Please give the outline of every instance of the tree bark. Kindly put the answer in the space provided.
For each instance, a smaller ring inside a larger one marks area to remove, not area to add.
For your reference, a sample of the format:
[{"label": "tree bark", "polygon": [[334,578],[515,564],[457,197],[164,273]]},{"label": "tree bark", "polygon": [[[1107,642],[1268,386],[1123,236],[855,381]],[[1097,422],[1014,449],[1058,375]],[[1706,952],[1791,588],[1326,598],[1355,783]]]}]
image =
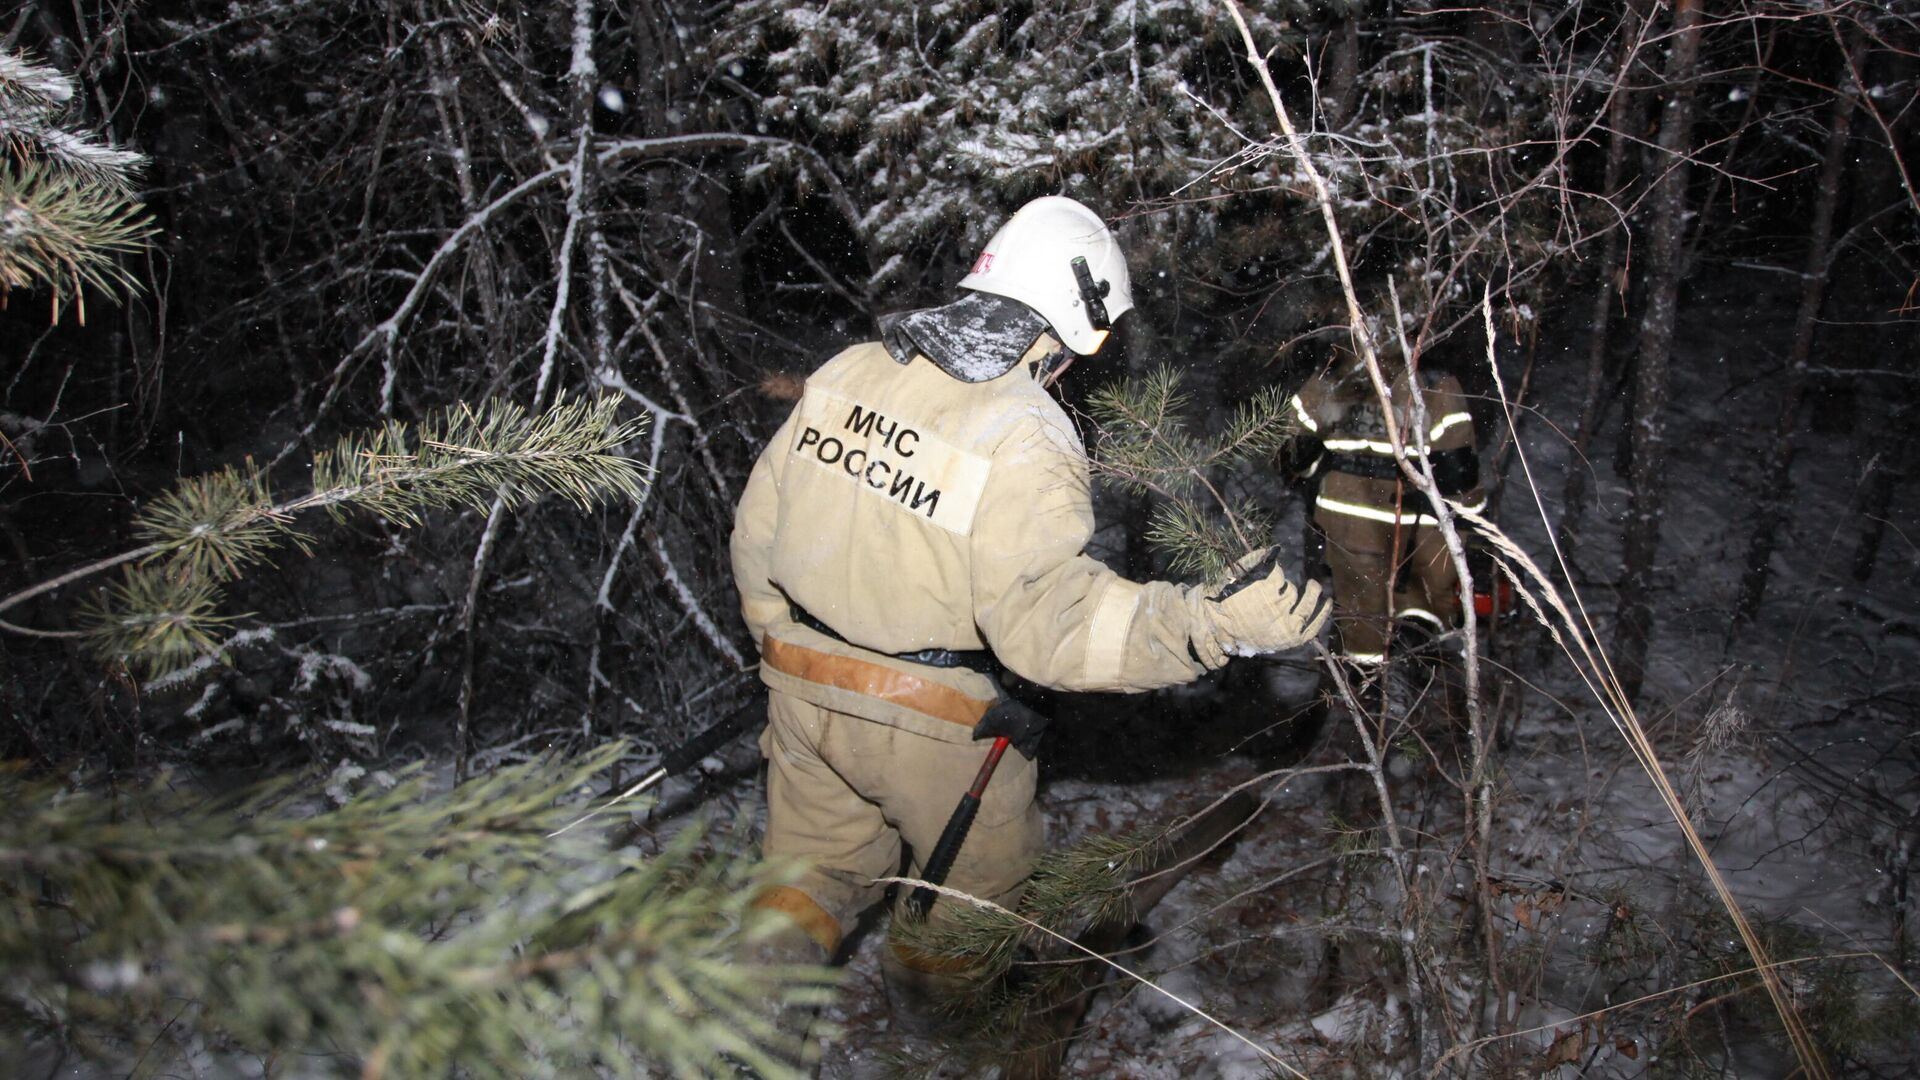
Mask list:
[{"label": "tree bark", "polygon": [[1623,695],[1632,701],[1642,688],[1653,616],[1654,570],[1667,485],[1665,415],[1669,370],[1684,252],[1688,181],[1694,113],[1694,74],[1699,52],[1701,18],[1697,0],[1676,0],[1672,22],[1674,34],[1663,78],[1670,94],[1662,109],[1658,146],[1664,158],[1663,171],[1654,184],[1650,204],[1647,298],[1636,363],[1630,499],[1623,543],[1625,570],[1621,591],[1621,612],[1613,650],[1614,667]]},{"label": "tree bark", "polygon": [[[1829,349],[1877,359],[1874,366],[1892,369],[1891,379],[1863,381],[1864,419],[1852,430],[1855,459],[1867,462],[1854,506],[1858,531],[1849,565],[1854,580],[1863,583],[1872,578],[1888,528],[1893,501],[1920,461],[1907,434],[1920,409],[1920,337],[1911,318],[1903,325],[1878,325],[1887,313],[1885,304],[1875,300],[1886,284],[1867,260],[1838,259],[1833,268],[1836,318],[1865,318],[1869,326],[1848,332],[1846,344],[1836,347],[1829,338]],[[1879,140],[1853,164],[1850,199],[1856,219],[1896,203],[1911,203],[1904,185],[1899,146],[1911,144],[1915,120],[1909,116],[1888,126],[1901,142],[1891,145]],[[1920,73],[1920,58],[1885,49],[1871,52],[1859,85],[1909,85]],[[1894,304],[1896,312],[1911,304],[1910,300]]]},{"label": "tree bark", "polygon": [[[1597,269],[1598,282],[1589,321],[1586,379],[1562,499],[1562,514],[1556,530],[1555,542],[1563,561],[1571,563],[1580,535],[1578,526],[1586,504],[1589,452],[1604,409],[1604,391],[1607,381],[1611,318],[1617,299],[1625,295],[1617,280],[1623,273],[1625,223],[1620,221],[1607,229]],[[1632,86],[1632,69],[1641,29],[1637,9],[1628,9],[1621,34],[1623,54],[1616,79],[1615,96],[1609,107],[1610,137],[1601,190],[1604,198],[1627,202],[1625,186],[1639,178],[1626,176],[1629,153],[1643,124],[1645,95]]]},{"label": "tree bark", "polygon": [[[693,253],[690,276],[683,266],[663,265],[657,269],[665,281],[684,277],[690,305],[701,305],[707,316],[696,321],[716,330],[724,341],[733,339],[749,325],[740,244],[724,184],[724,160],[699,170],[655,169],[642,181],[658,228],[670,229],[677,220],[686,231],[685,241]],[[633,69],[640,73],[635,105],[645,136],[660,137],[697,132],[707,120],[693,78],[698,72],[684,44],[708,33],[694,4],[676,2],[635,5],[628,26]]]},{"label": "tree bark", "polygon": [[1359,42],[1358,21],[1350,17],[1340,19],[1328,29],[1326,35],[1320,94],[1324,122],[1330,131],[1340,131],[1351,117],[1358,100]]},{"label": "tree bark", "polygon": [[1736,606],[1736,619],[1748,622],[1758,613],[1769,580],[1770,565],[1778,534],[1787,518],[1792,499],[1791,468],[1795,454],[1794,433],[1809,381],[1808,366],[1824,299],[1833,225],[1841,195],[1851,123],[1858,88],[1852,85],[1851,73],[1862,50],[1863,37],[1857,30],[1835,84],[1841,88],[1832,105],[1802,276],[1802,287],[1775,428],[1775,441],[1770,452]]}]

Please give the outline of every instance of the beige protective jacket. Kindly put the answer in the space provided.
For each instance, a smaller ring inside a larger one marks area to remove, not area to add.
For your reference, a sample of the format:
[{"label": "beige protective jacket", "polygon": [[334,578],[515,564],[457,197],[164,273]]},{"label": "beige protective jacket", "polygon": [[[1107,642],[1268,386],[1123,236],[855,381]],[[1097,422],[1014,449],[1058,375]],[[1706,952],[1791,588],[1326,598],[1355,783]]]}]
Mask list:
[{"label": "beige protective jacket", "polygon": [[[998,693],[991,677],[959,668],[940,669],[883,656],[927,649],[990,650],[1011,671],[1048,687],[1088,691],[1139,691],[1186,682],[1226,661],[1196,595],[1169,582],[1130,582],[1083,553],[1094,527],[1087,455],[1067,416],[1035,380],[1029,361],[986,383],[961,383],[921,356],[902,366],[877,341],[847,348],[811,375],[799,405],[759,457],[736,515],[730,551],[746,620],[762,649],[762,677],[769,687],[826,708],[891,724],[950,742],[971,742],[971,728]],[[852,646],[798,624],[790,616],[790,601],[839,632]]]}]

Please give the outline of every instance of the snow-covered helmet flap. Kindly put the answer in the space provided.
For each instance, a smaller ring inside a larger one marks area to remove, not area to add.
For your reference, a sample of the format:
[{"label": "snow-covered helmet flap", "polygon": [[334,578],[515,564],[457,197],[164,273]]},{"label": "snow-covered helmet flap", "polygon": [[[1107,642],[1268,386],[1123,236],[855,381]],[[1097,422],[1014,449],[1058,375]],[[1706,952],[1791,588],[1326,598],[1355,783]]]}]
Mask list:
[{"label": "snow-covered helmet flap", "polygon": [[1001,226],[981,251],[970,273],[958,283],[963,288],[1003,296],[1023,303],[1040,315],[1069,349],[1083,355],[1094,355],[1105,341],[1114,321],[1133,308],[1128,270],[1120,246],[1099,216],[1080,202],[1061,196],[1046,196],[1027,203]]}]

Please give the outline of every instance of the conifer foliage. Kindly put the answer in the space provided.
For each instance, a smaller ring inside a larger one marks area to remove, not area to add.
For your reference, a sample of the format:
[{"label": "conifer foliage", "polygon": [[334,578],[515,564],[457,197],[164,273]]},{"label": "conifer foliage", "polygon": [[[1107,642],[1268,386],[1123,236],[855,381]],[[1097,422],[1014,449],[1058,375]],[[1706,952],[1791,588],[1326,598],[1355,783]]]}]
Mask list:
[{"label": "conifer foliage", "polygon": [[[1172,323],[1190,306],[1224,317],[1261,321],[1275,344],[1323,325],[1328,253],[1300,198],[1309,180],[1269,129],[1264,96],[1233,59],[1237,42],[1214,0],[877,3],[825,7],[752,0],[730,6],[709,53],[715,69],[734,71],[762,126],[817,146],[849,181],[876,288],[948,281],[1011,210],[1038,194],[1073,195],[1108,213],[1135,261],[1136,300],[1150,322]],[[1283,0],[1246,11],[1252,33],[1304,79],[1288,85],[1307,94],[1308,147],[1353,233],[1354,261],[1369,302],[1385,313],[1389,277],[1399,281],[1411,335],[1438,340],[1473,309],[1469,281],[1495,272],[1526,298],[1548,262],[1584,241],[1585,224],[1563,221],[1558,187],[1534,179],[1562,168],[1547,149],[1564,133],[1566,103],[1596,81],[1580,16],[1541,20],[1550,65],[1514,64],[1471,15],[1387,14],[1358,3]]]},{"label": "conifer foliage", "polygon": [[[735,67],[756,90],[756,109],[769,130],[790,131],[822,148],[858,185],[852,192],[864,210],[858,225],[876,268],[866,285],[911,286],[924,275],[939,279],[956,260],[965,261],[1014,207],[1040,194],[1065,193],[1117,210],[1121,195],[1152,196],[1181,189],[1205,164],[1234,157],[1240,139],[1213,116],[1211,100],[1240,98],[1215,5],[1208,0],[1113,3],[1055,0],[1019,6],[981,0],[816,6],[752,0],[730,6],[712,50],[716,67]],[[1125,222],[1139,234],[1129,248],[1167,268],[1175,250],[1198,274],[1248,255],[1245,230],[1224,227],[1209,207]],[[1302,36],[1284,20],[1347,7],[1288,1],[1263,7],[1259,27],[1276,39],[1298,44]]]},{"label": "conifer foliage", "polygon": [[562,800],[626,752],[616,743],[577,757],[511,767],[444,791],[418,770],[392,778],[336,809],[313,813],[313,791],[279,782],[236,797],[208,798],[164,782],[118,796],[13,771],[0,772],[0,992],[0,1059],[25,1063],[25,1038],[53,1035],[109,1066],[159,1068],[176,1054],[260,1055],[270,1062],[298,1055],[306,1073],[376,1077],[499,1077],[669,1074],[693,1077],[723,1071],[722,1054],[770,1078],[791,1076],[796,1048],[770,1024],[768,1002],[819,1003],[829,991],[826,969],[767,969],[738,964],[734,952],[762,930],[747,903],[770,876],[736,853],[701,857],[692,829],[657,856],[612,852],[592,830],[551,837],[578,809]]},{"label": "conifer foliage", "polygon": [[321,507],[337,517],[354,507],[401,525],[417,524],[428,510],[461,507],[484,509],[497,497],[507,506],[521,506],[545,494],[562,495],[585,509],[610,498],[639,499],[644,478],[644,466],[616,453],[620,446],[640,437],[644,422],[619,420],[620,398],[609,395],[596,400],[564,400],[539,415],[500,399],[479,408],[458,405],[415,427],[394,420],[369,433],[346,436],[312,462],[313,489],[302,495],[276,503],[263,473],[250,464],[187,480],[143,510],[135,525],[143,545],[0,599],[0,613],[32,596],[85,576],[125,565],[119,580],[89,603],[85,633],[108,661],[135,663],[153,678],[215,650],[213,630],[231,620],[217,612],[219,589],[248,567],[263,563],[284,543],[307,549],[311,538],[294,525],[298,515]]},{"label": "conifer foliage", "polygon": [[1240,556],[1265,545],[1274,523],[1271,513],[1257,504],[1228,495],[1234,467],[1246,470],[1271,458],[1299,429],[1279,389],[1268,388],[1239,403],[1224,429],[1214,434],[1194,432],[1193,404],[1177,371],[1163,366],[1143,378],[1118,381],[1098,389],[1088,404],[1097,427],[1093,448],[1096,470],[1122,489],[1157,497],[1147,528],[1147,539],[1167,554],[1172,572],[1219,579]]},{"label": "conifer foliage", "polygon": [[134,195],[135,176],[146,160],[141,154],[110,146],[71,125],[70,104],[75,96],[74,82],[59,71],[11,51],[0,51],[0,306],[15,289],[47,289],[56,317],[69,301],[77,303],[81,322],[85,313],[82,290],[90,287],[102,292],[133,288],[134,280],[118,262],[118,256],[138,250],[153,228]]}]

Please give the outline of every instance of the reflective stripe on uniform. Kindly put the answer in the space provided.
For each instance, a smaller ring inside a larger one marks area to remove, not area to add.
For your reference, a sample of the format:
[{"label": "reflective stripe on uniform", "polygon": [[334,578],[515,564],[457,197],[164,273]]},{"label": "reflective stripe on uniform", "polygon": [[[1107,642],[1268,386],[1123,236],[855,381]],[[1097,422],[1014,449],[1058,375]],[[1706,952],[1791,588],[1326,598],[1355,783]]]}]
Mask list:
[{"label": "reflective stripe on uniform", "polygon": [[1343,658],[1355,664],[1372,666],[1382,664],[1385,659],[1385,654],[1377,652],[1360,652],[1348,651],[1343,653]]},{"label": "reflective stripe on uniform", "polygon": [[1301,397],[1296,394],[1292,396],[1291,403],[1297,417],[1302,426],[1308,431],[1317,433],[1319,428],[1307,409]]},{"label": "reflective stripe on uniform", "polygon": [[1344,452],[1365,451],[1391,457],[1394,453],[1391,444],[1386,442],[1379,442],[1362,438],[1347,438],[1343,439],[1326,439],[1323,444],[1329,451]]},{"label": "reflective stripe on uniform", "polygon": [[1449,414],[1439,419],[1432,428],[1429,434],[1429,443],[1439,440],[1443,433],[1455,425],[1470,422],[1471,418],[1467,412],[1463,411]]},{"label": "reflective stripe on uniform", "polygon": [[1382,509],[1361,504],[1347,502],[1320,495],[1314,500],[1317,506],[1330,512],[1389,524],[1438,525],[1437,520],[1429,515],[1418,513],[1396,515],[1392,509]]},{"label": "reflective stripe on uniform", "polygon": [[1446,625],[1438,615],[1426,609],[1415,607],[1406,607],[1398,610],[1397,615],[1403,618],[1415,618],[1429,623],[1443,632],[1447,629]]},{"label": "reflective stripe on uniform", "polygon": [[[1331,512],[1389,524],[1408,524],[1422,526],[1438,525],[1437,519],[1425,513],[1403,513],[1396,517],[1395,511],[1336,499],[1320,494],[1315,500],[1315,505]],[[1449,503],[1458,509],[1478,513],[1485,507],[1485,497],[1483,493],[1480,498],[1471,503]]]},{"label": "reflective stripe on uniform", "polygon": [[836,952],[843,936],[840,922],[808,894],[790,886],[774,886],[764,891],[752,901],[751,906],[757,909],[778,912],[790,919],[807,937],[822,946],[829,957]]},{"label": "reflective stripe on uniform", "polygon": [[1140,585],[1121,579],[1114,579],[1107,585],[1094,608],[1087,632],[1085,675],[1088,682],[1096,686],[1112,685],[1120,680],[1124,666],[1126,641],[1142,590]]},{"label": "reflective stripe on uniform", "polygon": [[[1364,451],[1390,457],[1394,456],[1392,443],[1361,438],[1329,438],[1324,441],[1325,447],[1330,450],[1344,452]],[[1430,444],[1438,441],[1445,432],[1458,424],[1470,422],[1470,415],[1464,411],[1448,414],[1439,419],[1430,430],[1427,441]],[[1417,453],[1419,448],[1411,445],[1407,448],[1410,454]],[[1296,396],[1296,409],[1299,401]]]},{"label": "reflective stripe on uniform", "polygon": [[992,704],[948,686],[876,663],[819,651],[768,636],[763,639],[762,658],[767,665],[777,671],[808,682],[853,692],[917,712],[933,718],[973,728]]}]

